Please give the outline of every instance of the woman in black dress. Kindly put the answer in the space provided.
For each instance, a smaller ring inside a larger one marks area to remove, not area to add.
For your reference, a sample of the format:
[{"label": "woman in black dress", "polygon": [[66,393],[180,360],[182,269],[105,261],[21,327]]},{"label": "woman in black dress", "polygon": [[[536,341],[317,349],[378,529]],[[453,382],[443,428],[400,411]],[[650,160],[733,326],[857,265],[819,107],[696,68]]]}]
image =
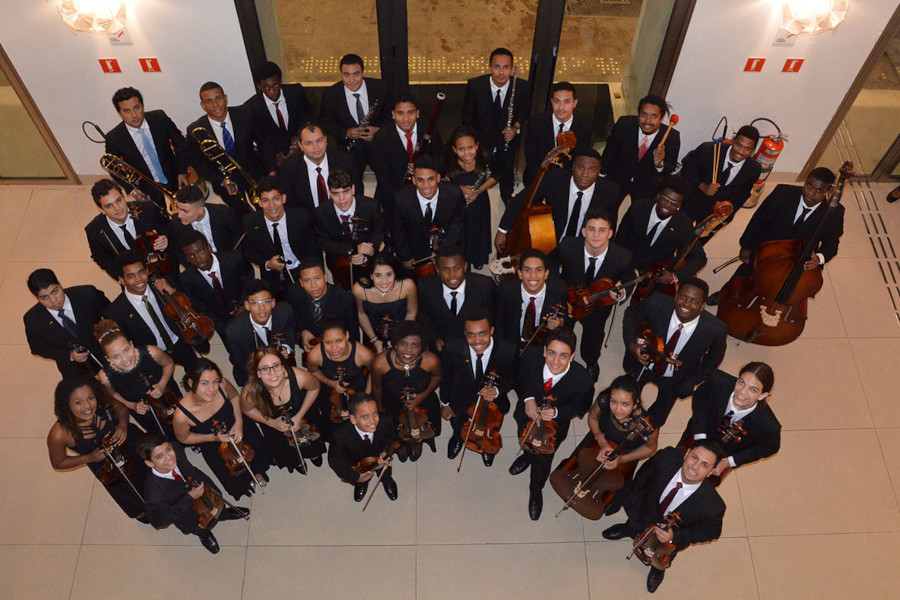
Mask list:
[{"label": "woman in black dress", "polygon": [[460,242],[467,262],[476,269],[480,269],[488,260],[491,250],[491,212],[488,191],[497,184],[497,180],[491,176],[488,153],[482,149],[477,131],[468,127],[457,127],[452,133],[445,147],[446,176],[451,182],[460,186],[466,204],[463,227]]},{"label": "woman in black dress", "polygon": [[[55,389],[54,408],[57,420],[48,434],[47,443],[50,461],[54,469],[67,470],[86,464],[97,479],[104,483],[105,489],[127,515],[145,522],[146,507],[142,498],[144,485],[149,471],[143,460],[138,456],[135,449],[137,441],[143,434],[136,425],[129,423],[129,411],[125,406],[111,398],[96,379],[86,374],[79,374],[62,379]],[[128,475],[128,481],[124,480],[112,462],[107,463],[107,451],[102,444],[105,438],[112,455]],[[77,454],[72,456],[68,451],[72,451]]]},{"label": "woman in black dress", "polygon": [[403,320],[414,320],[417,315],[417,290],[414,282],[410,279],[396,279],[402,276],[402,271],[394,256],[385,252],[378,252],[373,259],[372,287],[364,287],[358,282],[353,285],[352,292],[357,302],[359,322],[366,338],[377,352],[382,352],[389,344],[390,336],[385,336],[384,317],[389,316],[393,327]]},{"label": "woman in black dress", "polygon": [[[256,485],[253,476],[244,469],[234,475],[229,472],[225,462],[219,454],[220,446],[231,438],[239,445],[243,442],[253,450],[255,455],[249,462],[251,469],[263,486],[268,479],[266,472],[271,462],[268,449],[256,424],[244,422],[239,403],[239,393],[231,383],[223,377],[220,368],[212,361],[202,358],[197,360],[185,377],[184,383],[188,391],[178,404],[173,423],[176,438],[184,445],[197,445],[210,468],[228,493],[238,499],[244,495],[250,495]],[[216,433],[213,420],[225,428],[226,433]]]},{"label": "woman in black dress", "polygon": [[[297,449],[316,466],[321,466],[325,445],[319,433],[303,427],[305,418],[314,404],[319,393],[319,382],[305,370],[285,365],[283,357],[279,351],[267,345],[256,349],[247,361],[248,383],[242,388],[240,404],[244,415],[261,424],[264,438],[275,465],[293,472],[296,468],[304,473],[307,468],[305,459],[302,466]],[[296,436],[297,445],[293,445]]]}]

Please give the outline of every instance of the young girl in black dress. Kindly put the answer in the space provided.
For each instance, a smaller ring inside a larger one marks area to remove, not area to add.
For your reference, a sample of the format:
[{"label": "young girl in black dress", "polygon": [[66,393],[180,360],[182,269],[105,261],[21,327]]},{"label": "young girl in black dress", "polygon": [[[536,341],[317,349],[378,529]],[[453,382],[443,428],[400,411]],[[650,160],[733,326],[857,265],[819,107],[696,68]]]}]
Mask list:
[{"label": "young girl in black dress", "polygon": [[352,292],[357,302],[359,322],[366,339],[376,352],[382,352],[389,344],[389,337],[384,335],[383,320],[386,315],[390,317],[393,326],[404,320],[414,320],[418,313],[416,284],[410,279],[403,279],[401,269],[395,258],[390,253],[378,252],[373,259],[372,287],[364,287],[358,282],[353,285]]}]

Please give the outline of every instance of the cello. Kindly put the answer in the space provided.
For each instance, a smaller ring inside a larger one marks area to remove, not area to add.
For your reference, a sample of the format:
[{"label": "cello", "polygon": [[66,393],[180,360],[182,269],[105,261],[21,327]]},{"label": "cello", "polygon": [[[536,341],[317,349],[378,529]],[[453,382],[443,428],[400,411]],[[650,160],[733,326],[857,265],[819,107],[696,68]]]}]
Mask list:
[{"label": "cello", "polygon": [[761,244],[752,257],[752,273],[745,277],[734,277],[725,284],[720,293],[717,317],[727,325],[728,334],[742,341],[768,346],[785,345],[798,338],[804,329],[807,312],[807,300],[815,295],[823,285],[822,269],[818,268],[806,270],[803,265],[814,255],[827,224],[839,205],[846,181],[854,175],[853,164],[849,160],[841,167],[839,176],[820,222],[810,239],[772,240]]},{"label": "cello", "polygon": [[[502,439],[499,431],[503,420],[503,414],[494,402],[485,400],[480,393],[476,401],[471,405],[467,411],[469,418],[460,431],[460,435],[464,441],[463,450],[457,470],[459,474],[466,449],[483,454],[497,455],[502,446]],[[482,388],[493,388],[499,378],[498,372],[491,370],[487,377]]]}]

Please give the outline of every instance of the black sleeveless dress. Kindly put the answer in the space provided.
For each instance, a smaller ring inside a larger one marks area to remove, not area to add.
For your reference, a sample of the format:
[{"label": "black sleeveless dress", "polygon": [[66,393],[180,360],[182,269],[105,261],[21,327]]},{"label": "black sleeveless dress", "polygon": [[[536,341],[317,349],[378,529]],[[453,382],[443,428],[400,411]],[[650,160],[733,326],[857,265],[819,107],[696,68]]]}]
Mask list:
[{"label": "black sleeveless dress", "polygon": [[[390,340],[383,337],[383,329],[382,325],[384,316],[389,314],[394,325],[405,319],[407,312],[407,298],[401,298],[395,301],[380,303],[373,303],[368,300],[368,290],[363,289],[364,293],[363,310],[369,319],[376,335],[384,344],[389,344]],[[402,288],[404,280],[400,281],[400,291],[402,294]]]},{"label": "black sleeveless dress", "polygon": [[[333,361],[322,350],[322,364],[320,370],[325,377],[334,380],[338,379],[338,367],[343,366],[345,370],[344,381],[347,387],[354,392],[365,392],[367,381],[367,372],[356,364],[355,359],[358,342],[351,341],[351,351],[348,357],[342,361]],[[315,405],[316,420],[321,432],[329,435],[341,423],[333,423],[331,417],[331,395],[334,389],[328,385],[322,384],[320,388],[320,392]]]},{"label": "black sleeveless dress", "polygon": [[[131,465],[132,471],[128,478],[143,497],[145,483],[149,474],[149,469],[141,458],[136,453],[136,442],[143,434],[136,425],[129,422],[125,443],[118,447],[121,453]],[[71,449],[80,455],[90,454],[100,445],[100,441],[109,433],[113,432],[118,422],[114,419],[107,419],[96,413],[90,426],[80,428],[75,438],[75,445]],[[129,517],[134,518],[146,513],[146,507],[128,483],[119,477],[104,487],[113,499]],[[99,481],[104,461],[88,463],[88,467]]]},{"label": "black sleeveless dress", "polygon": [[[296,450],[292,445],[285,433],[264,424],[261,428],[267,446],[275,465],[280,468],[285,468],[289,471],[299,470],[299,458]],[[287,403],[276,409],[287,406],[288,414],[292,417],[296,415],[302,407],[307,391],[300,388],[293,370],[289,368],[287,372],[289,383],[290,397]],[[320,437],[316,440],[301,446],[301,452],[305,459],[320,457],[325,451],[324,434],[320,433]],[[310,469],[308,460],[305,468]],[[244,421],[249,422],[249,418]]]},{"label": "black sleeveless dress", "polygon": [[[217,454],[221,443],[217,440],[197,444],[205,460],[226,491],[236,499],[240,499],[244,495],[250,496],[253,479],[245,469],[235,477],[230,474],[223,459]],[[249,419],[243,419],[243,441],[254,450],[255,455],[250,465],[255,474],[262,479],[268,480],[266,473],[271,461],[267,446],[255,422]],[[225,396],[224,391],[220,388],[220,393],[224,400],[223,406],[208,419],[202,422],[180,403],[176,406],[194,423],[190,428],[191,432],[205,435],[214,433],[213,420],[223,423],[228,431],[235,424],[232,404]]]},{"label": "black sleeveless dress", "polygon": [[[491,252],[491,219],[490,200],[487,191],[483,191],[473,202],[466,204],[464,212],[463,227],[460,239],[460,244],[467,262],[471,265],[480,267],[488,262],[488,258]],[[450,176],[450,181],[458,185],[473,186],[477,181],[481,170],[477,168],[471,172],[460,171]]]},{"label": "black sleeveless dress", "polygon": [[[393,361],[394,349],[388,350],[387,359],[389,370],[382,377],[382,402],[384,411],[396,418],[403,407],[402,400],[402,392],[406,385],[410,385],[414,391],[418,393],[423,391],[429,386],[432,375],[421,367],[422,357],[410,366],[409,370],[396,368]],[[420,405],[427,413],[436,435],[440,435],[441,427],[440,408],[436,392],[432,392]]]},{"label": "black sleeveless dress", "polygon": [[[141,380],[141,375],[145,375],[150,384],[156,384],[162,377],[163,369],[153,358],[150,354],[147,346],[137,346],[138,361],[136,366],[129,371],[117,371],[107,364],[103,370],[115,392],[130,402],[136,403],[146,398],[147,392],[147,385]],[[159,432],[159,427],[153,415],[148,411],[142,415],[133,410],[128,409],[132,416],[146,432]],[[175,439],[171,424],[161,420],[162,432],[169,440]],[[175,398],[181,397],[181,393],[173,377],[169,381],[166,387],[173,392]]]}]

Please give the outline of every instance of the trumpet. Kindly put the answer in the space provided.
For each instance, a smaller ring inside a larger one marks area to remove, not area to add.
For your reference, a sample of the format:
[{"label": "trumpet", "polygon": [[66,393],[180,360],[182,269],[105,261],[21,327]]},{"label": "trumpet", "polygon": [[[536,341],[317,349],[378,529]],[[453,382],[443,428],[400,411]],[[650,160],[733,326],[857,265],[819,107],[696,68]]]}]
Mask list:
[{"label": "trumpet", "polygon": [[242,178],[249,188],[249,192],[243,195],[242,199],[251,211],[255,211],[258,203],[257,194],[257,181],[222,148],[214,134],[204,127],[198,126],[190,131],[190,135],[197,143],[202,153],[220,172],[224,177],[223,184],[229,194],[236,196],[240,193],[234,178],[238,176]]},{"label": "trumpet", "polygon": [[164,196],[166,203],[166,210],[170,215],[177,213],[178,209],[176,199],[172,193],[166,188],[154,180],[115,155],[107,153],[100,158],[100,166],[112,176],[128,184],[133,188],[132,193],[136,192],[145,199],[147,199],[146,194],[139,189],[140,182],[145,182]]}]

